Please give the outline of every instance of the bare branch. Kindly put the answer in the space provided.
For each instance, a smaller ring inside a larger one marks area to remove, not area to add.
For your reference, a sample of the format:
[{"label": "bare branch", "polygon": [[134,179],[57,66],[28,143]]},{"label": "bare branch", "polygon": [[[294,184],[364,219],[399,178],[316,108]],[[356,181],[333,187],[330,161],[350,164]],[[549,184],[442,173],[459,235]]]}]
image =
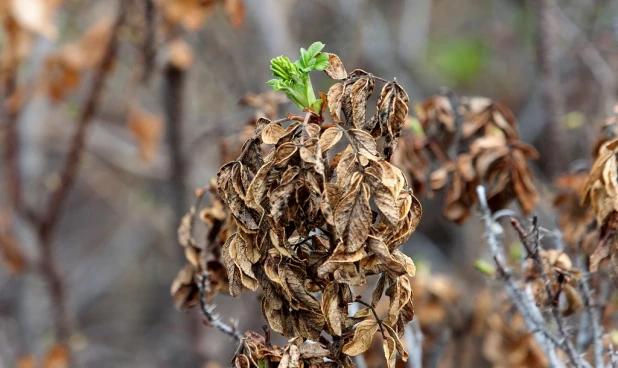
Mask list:
[{"label": "bare branch", "polygon": [[[513,218],[510,219],[511,224],[518,234],[519,238],[527,252],[541,278],[547,298],[551,303],[558,298],[552,291],[550,281],[543,264],[544,262],[540,256],[539,252],[541,248],[539,234],[538,218],[534,215],[533,220],[533,227],[532,234],[527,234],[517,219]],[[564,342],[564,348],[572,364],[577,367],[581,367],[585,366],[584,362],[577,352],[573,343],[566,331],[563,319],[557,306],[553,305],[550,308],[553,321],[556,325],[559,333]],[[534,237],[534,244],[529,240]]]},{"label": "bare branch", "polygon": [[589,318],[592,335],[592,339],[594,355],[594,363],[596,368],[600,368],[604,367],[603,352],[603,344],[602,340],[603,332],[603,328],[600,323],[600,315],[597,304],[595,305],[589,283],[590,275],[587,262],[582,262],[581,257],[578,257],[578,262],[583,274],[579,284],[580,290],[584,303],[586,314]]},{"label": "bare branch", "polygon": [[185,200],[186,194],[185,175],[186,177],[186,162],[183,151],[183,144],[182,137],[184,121],[184,111],[183,104],[186,76],[186,71],[173,65],[172,63],[168,63],[164,70],[163,77],[162,100],[165,112],[167,138],[170,150],[169,183],[169,195],[172,200],[175,217],[175,223],[182,217],[186,208]]},{"label": "bare branch", "polygon": [[116,56],[119,36],[119,28],[124,24],[128,1],[119,1],[120,5],[119,12],[111,32],[111,36],[100,63],[97,68],[93,77],[93,81],[87,94],[84,107],[81,111],[77,120],[77,129],[71,141],[69,151],[65,160],[64,166],[60,173],[60,182],[56,190],[52,193],[40,227],[42,238],[48,240],[61,215],[62,208],[73,185],[77,175],[85,147],[86,134],[90,124],[97,110],[107,77],[112,68],[113,62]]},{"label": "bare branch", "polygon": [[526,326],[533,334],[535,339],[548,358],[552,367],[565,367],[564,363],[559,360],[556,354],[555,347],[562,345],[562,341],[550,331],[548,329],[539,310],[532,299],[518,288],[512,277],[511,272],[505,261],[505,257],[494,230],[495,223],[492,220],[491,213],[487,201],[485,189],[483,186],[478,186],[477,191],[481,213],[482,220],[485,228],[485,239],[487,243],[498,270],[498,277],[504,282],[505,288],[509,297],[523,318]]},{"label": "bare branch", "polygon": [[110,38],[101,61],[94,74],[92,84],[87,94],[84,106],[77,120],[77,129],[73,136],[65,162],[60,174],[60,182],[58,186],[50,195],[47,210],[44,214],[38,229],[39,246],[41,251],[41,258],[40,271],[48,285],[50,296],[52,300],[56,338],[61,341],[66,341],[71,334],[71,324],[67,309],[66,292],[55,261],[51,246],[51,236],[62,215],[62,208],[72,188],[78,173],[79,167],[85,148],[85,141],[87,130],[98,107],[105,83],[115,58],[119,35],[119,29],[124,23],[129,1],[119,1],[119,12],[111,32]]},{"label": "bare branch", "polygon": [[198,276],[199,294],[200,305],[202,313],[206,319],[206,322],[211,326],[223,332],[237,341],[242,341],[243,337],[238,331],[235,326],[231,326],[221,321],[220,316],[214,313],[215,306],[208,303],[206,299],[206,295],[210,289],[209,275],[207,271],[205,271],[200,275]]}]

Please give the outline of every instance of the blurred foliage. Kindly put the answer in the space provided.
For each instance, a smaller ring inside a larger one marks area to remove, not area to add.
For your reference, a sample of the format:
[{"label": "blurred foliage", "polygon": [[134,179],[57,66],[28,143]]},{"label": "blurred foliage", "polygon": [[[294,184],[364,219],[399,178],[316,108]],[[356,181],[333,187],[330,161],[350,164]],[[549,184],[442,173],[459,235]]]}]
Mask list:
[{"label": "blurred foliage", "polygon": [[491,52],[489,47],[485,40],[481,38],[452,38],[454,39],[435,40],[430,43],[426,62],[436,68],[440,74],[442,74],[451,81],[453,85],[464,85],[478,78],[480,74],[490,61]]}]

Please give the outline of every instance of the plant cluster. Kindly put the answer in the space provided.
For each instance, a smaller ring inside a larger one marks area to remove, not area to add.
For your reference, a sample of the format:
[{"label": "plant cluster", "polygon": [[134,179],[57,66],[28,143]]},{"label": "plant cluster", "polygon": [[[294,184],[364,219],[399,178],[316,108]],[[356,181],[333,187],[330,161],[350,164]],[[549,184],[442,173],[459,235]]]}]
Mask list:
[{"label": "plant cluster", "polygon": [[[200,293],[209,301],[214,291],[225,291],[236,297],[245,289],[262,291],[262,312],[272,330],[282,334],[291,341],[286,348],[269,347],[263,337],[248,333],[235,360],[238,366],[247,367],[278,363],[280,367],[297,366],[301,360],[305,365],[325,367],[352,364],[350,358],[368,351],[374,335],[379,329],[389,367],[394,367],[397,354],[404,359],[408,357],[401,340],[406,325],[414,315],[409,277],[415,274],[414,261],[397,249],[414,231],[421,217],[421,206],[413,194],[402,171],[388,162],[408,112],[408,96],[396,81],[384,83],[374,118],[366,119],[366,106],[376,79],[370,74],[358,69],[348,75],[337,55],[328,54],[327,67],[322,68],[322,58],[314,44],[308,51],[301,50],[301,61],[291,68],[305,73],[304,64],[324,69],[329,76],[342,80],[329,90],[328,105],[335,120],[334,124],[323,124],[325,104],[316,112],[314,103],[298,99],[306,111],[304,116],[291,115],[277,120],[262,118],[257,121],[254,134],[245,142],[237,159],[224,165],[210,189],[211,207],[200,212],[200,219],[208,226],[207,245],[199,244],[192,236],[195,208],[185,217],[179,231],[179,241],[185,248],[189,264],[179,274],[171,289],[178,307],[187,307],[200,302]],[[370,302],[362,301],[352,288],[366,285],[368,275],[378,277]],[[384,293],[390,299],[386,318],[380,318],[374,310]],[[350,317],[349,312],[353,302],[364,306]],[[384,155],[377,150],[384,136]],[[283,75],[280,69],[273,68],[275,77]],[[276,58],[273,65],[288,59]],[[310,54],[315,62],[305,60]]]},{"label": "plant cluster", "polygon": [[539,198],[534,186],[532,173],[527,163],[527,159],[538,159],[538,154],[534,147],[520,141],[516,119],[510,110],[502,104],[483,97],[458,97],[451,92],[431,97],[415,108],[419,120],[408,122],[403,145],[393,160],[396,165],[406,168],[414,183],[414,187],[420,194],[428,185],[430,197],[441,189],[446,188],[445,201],[443,212],[446,218],[460,224],[468,219],[477,201],[476,187],[481,184],[486,187],[489,205],[492,210],[503,209],[515,198],[525,214],[531,213],[535,208]]}]

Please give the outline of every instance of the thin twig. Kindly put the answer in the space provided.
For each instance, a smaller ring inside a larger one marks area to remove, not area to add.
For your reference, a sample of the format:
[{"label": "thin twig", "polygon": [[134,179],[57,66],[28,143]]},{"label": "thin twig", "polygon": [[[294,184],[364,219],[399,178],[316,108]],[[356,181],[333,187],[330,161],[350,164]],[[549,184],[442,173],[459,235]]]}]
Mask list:
[{"label": "thin twig", "polygon": [[206,295],[209,288],[209,275],[207,271],[205,271],[200,275],[198,276],[199,296],[201,310],[208,324],[209,325],[223,332],[237,341],[241,341],[243,337],[237,330],[236,328],[221,321],[220,317],[214,313],[215,306],[209,304],[206,300]]},{"label": "thin twig", "polygon": [[584,364],[568,334],[567,335],[563,319],[558,308],[553,304],[559,299],[559,295],[555,295],[552,291],[549,277],[545,271],[544,262],[539,253],[541,248],[539,236],[538,216],[533,216],[533,227],[532,234],[535,240],[533,244],[530,243],[530,235],[525,233],[523,228],[517,219],[513,218],[510,219],[511,224],[518,234],[520,240],[524,246],[536,269],[540,276],[547,297],[551,304],[550,310],[553,321],[556,325],[559,333],[564,341],[564,348],[572,364],[577,367],[583,367]]},{"label": "thin twig", "polygon": [[376,320],[383,339],[386,339],[386,334],[385,334],[381,319],[379,318],[375,309],[371,304],[365,302],[359,298],[357,297],[358,298],[353,301],[359,303],[369,308],[372,312]]},{"label": "thin twig", "polygon": [[60,173],[60,182],[56,189],[51,195],[40,229],[43,238],[48,239],[61,216],[61,211],[64,204],[69,193],[72,188],[77,175],[85,147],[85,140],[87,131],[92,119],[96,112],[103,92],[106,80],[116,56],[119,34],[118,30],[124,23],[128,1],[121,0],[119,12],[112,30],[110,38],[100,63],[93,77],[93,81],[88,93],[84,107],[81,111],[77,120],[77,129],[71,141],[69,150],[63,168]]},{"label": "thin twig", "polygon": [[182,217],[186,207],[185,200],[186,188],[185,184],[186,168],[186,161],[184,156],[182,144],[183,144],[182,138],[184,119],[184,111],[183,106],[186,75],[186,71],[173,65],[172,63],[168,63],[164,69],[163,78],[162,98],[165,114],[165,120],[167,135],[167,139],[170,149],[169,174],[169,194],[172,200],[175,216],[174,224]]},{"label": "thin twig", "polygon": [[[600,315],[597,304],[595,305],[589,283],[590,279],[590,274],[587,262],[582,262],[582,256],[578,256],[578,261],[579,267],[582,271],[582,276],[579,285],[586,313],[589,319],[592,337],[595,367],[600,368],[604,367],[603,354],[603,344],[602,340],[603,332],[603,328],[600,323]],[[581,254],[581,241],[579,244]]]},{"label": "thin twig", "polygon": [[51,246],[51,240],[52,234],[62,215],[62,208],[75,181],[85,146],[86,133],[99,104],[106,80],[115,58],[118,41],[119,29],[124,22],[129,1],[120,0],[118,16],[112,29],[110,38],[100,63],[94,74],[92,84],[88,92],[84,107],[77,120],[77,129],[71,141],[69,150],[60,174],[60,183],[50,195],[46,211],[43,216],[38,230],[39,244],[41,251],[41,261],[40,270],[48,284],[53,306],[56,332],[56,338],[61,341],[66,341],[71,333],[70,321],[67,311],[65,289],[57,268]]},{"label": "thin twig", "polygon": [[494,225],[489,207],[487,201],[485,189],[483,186],[477,186],[477,191],[482,220],[485,228],[485,238],[497,267],[498,272],[497,274],[504,283],[507,294],[523,318],[527,328],[532,332],[535,339],[548,358],[549,362],[552,367],[564,367],[564,364],[558,358],[554,346],[561,346],[562,342],[548,329],[543,320],[540,312],[532,299],[518,288],[512,277],[511,272],[505,261],[504,254],[493,229]]}]

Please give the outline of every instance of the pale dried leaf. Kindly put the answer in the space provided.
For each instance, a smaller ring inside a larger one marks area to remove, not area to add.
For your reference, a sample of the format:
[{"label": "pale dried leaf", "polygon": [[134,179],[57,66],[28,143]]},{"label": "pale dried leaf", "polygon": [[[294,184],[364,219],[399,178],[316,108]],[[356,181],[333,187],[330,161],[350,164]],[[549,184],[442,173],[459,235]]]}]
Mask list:
[{"label": "pale dried leaf", "polygon": [[366,319],[361,322],[355,327],[354,331],[354,335],[351,341],[345,344],[342,349],[343,353],[349,356],[356,356],[363,353],[369,349],[374,335],[378,331],[379,326],[376,320],[372,319]]},{"label": "pale dried leaf", "polygon": [[329,64],[325,72],[331,79],[340,80],[347,78],[348,75],[342,62],[339,57],[335,54],[329,52]]}]

